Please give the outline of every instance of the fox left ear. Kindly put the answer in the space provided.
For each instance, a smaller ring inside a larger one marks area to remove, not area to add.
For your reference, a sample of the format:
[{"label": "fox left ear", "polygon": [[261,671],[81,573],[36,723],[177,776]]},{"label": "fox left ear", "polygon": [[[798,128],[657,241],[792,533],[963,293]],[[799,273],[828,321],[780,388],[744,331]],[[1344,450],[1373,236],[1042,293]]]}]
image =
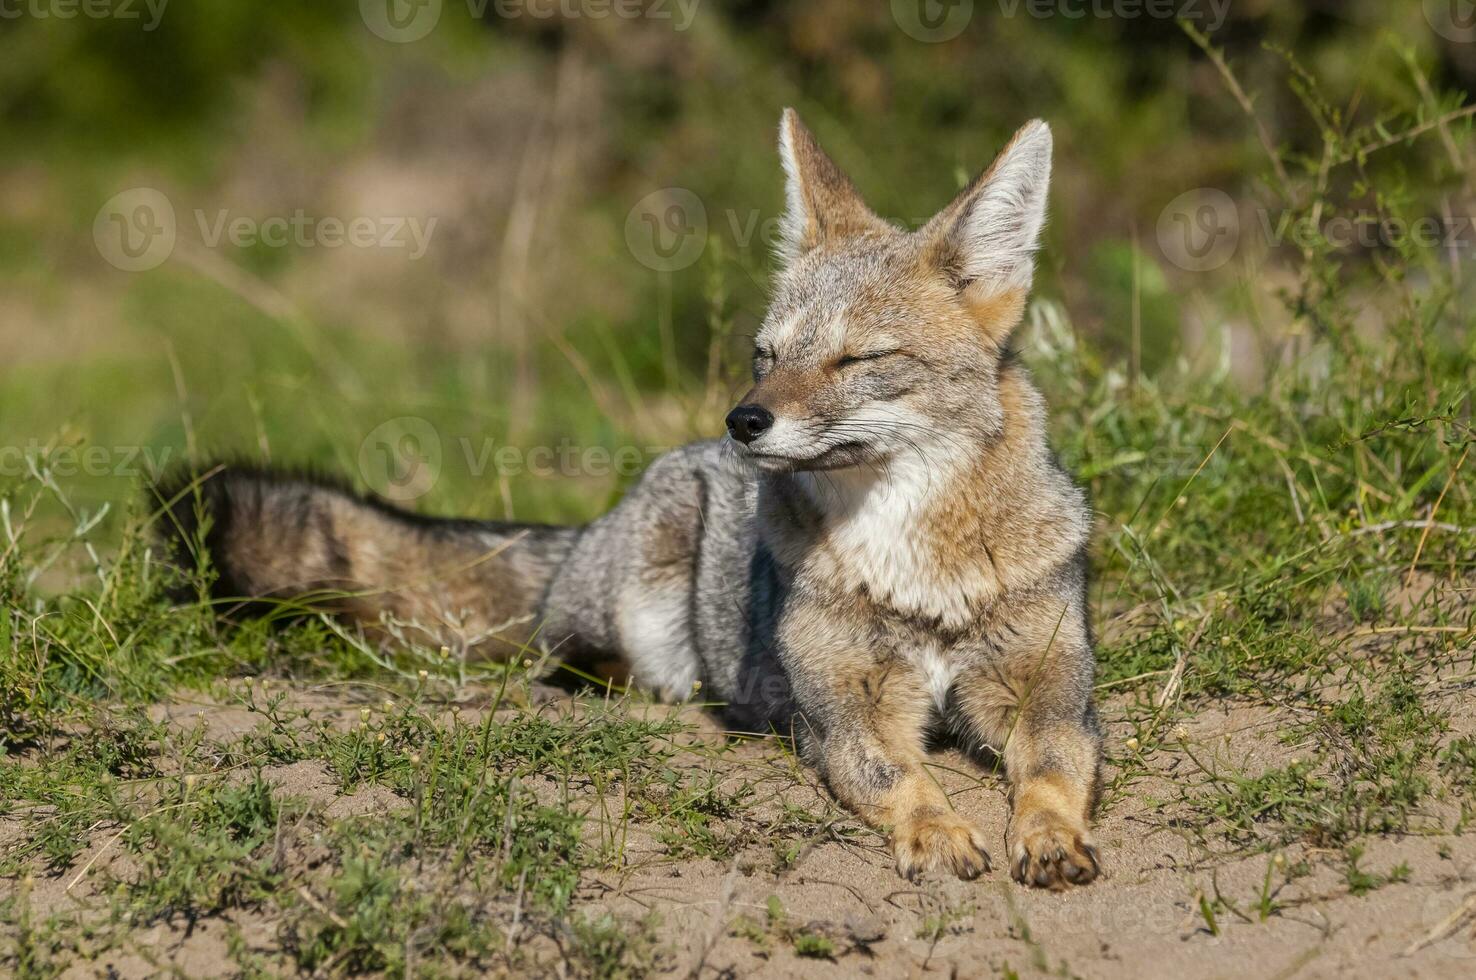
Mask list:
[{"label": "fox left ear", "polygon": [[1021,304],[1032,283],[1035,254],[1044,222],[1051,168],[1052,138],[1048,125],[1037,118],[1022,127],[986,171],[977,178],[919,232],[929,244],[928,254],[935,265],[961,288],[978,298],[1018,292]]},{"label": "fox left ear", "polygon": [[888,225],[866,206],[850,180],[823,150],[793,108],[785,108],[780,121],[779,148],[786,179],[786,210],[780,226],[779,252],[786,265],[827,241],[888,229]]}]

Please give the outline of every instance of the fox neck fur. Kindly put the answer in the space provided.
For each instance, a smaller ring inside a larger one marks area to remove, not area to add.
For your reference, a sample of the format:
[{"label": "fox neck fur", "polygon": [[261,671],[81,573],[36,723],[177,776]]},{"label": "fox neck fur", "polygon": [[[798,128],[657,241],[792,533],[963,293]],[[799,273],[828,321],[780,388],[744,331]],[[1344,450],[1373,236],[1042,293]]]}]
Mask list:
[{"label": "fox neck fur", "polygon": [[934,621],[946,629],[960,629],[985,612],[1005,591],[1030,584],[1069,560],[1087,541],[1091,519],[1081,492],[1063,475],[1050,454],[1043,423],[1043,400],[1022,366],[1009,360],[1001,367],[1000,391],[1006,410],[998,433],[966,441],[945,432],[905,449],[882,465],[768,476],[760,491],[761,533],[766,545],[793,575],[797,586],[821,593],[858,593],[904,617]]}]

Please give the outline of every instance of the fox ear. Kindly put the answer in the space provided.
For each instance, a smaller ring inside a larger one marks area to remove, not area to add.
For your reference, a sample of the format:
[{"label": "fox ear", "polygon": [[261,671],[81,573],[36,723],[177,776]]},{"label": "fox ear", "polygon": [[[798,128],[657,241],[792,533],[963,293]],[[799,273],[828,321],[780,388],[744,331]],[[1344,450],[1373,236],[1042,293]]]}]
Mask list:
[{"label": "fox ear", "polygon": [[1051,167],[1052,137],[1048,125],[1035,119],[1021,128],[990,166],[919,232],[930,241],[930,255],[935,264],[960,287],[978,296],[1029,290],[1033,279],[1034,257],[1044,222]]},{"label": "fox ear", "polygon": [[786,211],[780,226],[779,253],[788,264],[825,241],[889,227],[866,206],[850,180],[821,148],[792,108],[786,108],[781,117],[779,139],[780,154],[786,178]]}]

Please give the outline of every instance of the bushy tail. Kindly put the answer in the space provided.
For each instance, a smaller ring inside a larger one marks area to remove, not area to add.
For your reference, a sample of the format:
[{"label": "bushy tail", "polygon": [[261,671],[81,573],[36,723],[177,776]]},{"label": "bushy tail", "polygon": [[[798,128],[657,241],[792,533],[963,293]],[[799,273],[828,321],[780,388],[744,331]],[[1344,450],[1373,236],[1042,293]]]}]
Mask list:
[{"label": "bushy tail", "polygon": [[223,464],[163,480],[153,489],[163,509],[158,525],[173,560],[187,569],[199,566],[202,547],[215,574],[211,594],[225,606],[257,600],[277,600],[330,611],[374,629],[401,631],[418,642],[449,645],[494,658],[517,655],[537,629],[538,606],[551,578],[579,535],[579,528],[424,517],[320,477]]}]

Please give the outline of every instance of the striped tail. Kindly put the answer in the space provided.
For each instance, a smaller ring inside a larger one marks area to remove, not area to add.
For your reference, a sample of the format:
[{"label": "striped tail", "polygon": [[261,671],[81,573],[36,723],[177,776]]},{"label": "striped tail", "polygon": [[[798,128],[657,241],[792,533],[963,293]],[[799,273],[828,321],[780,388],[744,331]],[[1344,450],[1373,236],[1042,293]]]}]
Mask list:
[{"label": "striped tail", "polygon": [[551,579],[579,536],[580,528],[426,517],[357,493],[340,483],[309,474],[279,472],[248,466],[222,464],[193,473],[176,473],[153,488],[164,509],[158,525],[173,561],[186,569],[198,567],[202,547],[215,574],[210,593],[221,605],[291,605],[329,611],[376,631],[388,630],[416,641],[499,659],[520,655],[538,629],[539,606]]}]

